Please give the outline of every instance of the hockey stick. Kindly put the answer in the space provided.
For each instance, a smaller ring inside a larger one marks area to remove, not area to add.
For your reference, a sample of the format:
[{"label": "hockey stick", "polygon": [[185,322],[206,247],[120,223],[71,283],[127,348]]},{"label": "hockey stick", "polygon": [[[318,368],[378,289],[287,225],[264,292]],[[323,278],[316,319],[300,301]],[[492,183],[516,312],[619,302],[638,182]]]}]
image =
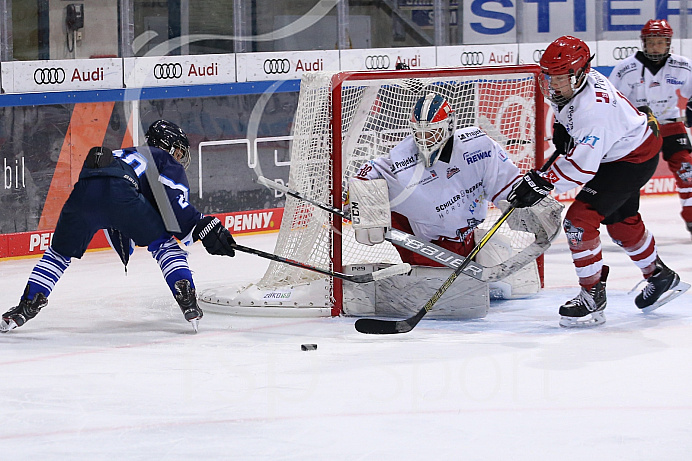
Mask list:
[{"label": "hockey stick", "polygon": [[[485,267],[473,261],[469,262],[463,271],[464,274],[483,282],[490,282],[502,279],[515,272],[538,257],[549,247],[550,242],[546,232],[536,235],[536,240],[530,245],[503,263],[490,267]],[[385,235],[385,240],[393,244],[418,254],[454,270],[458,269],[466,258],[436,245],[431,242],[424,241],[415,236],[396,229],[390,229]],[[321,209],[346,219],[350,221],[350,214],[342,210],[310,198],[279,183],[260,176],[258,179],[258,183],[279,191],[300,200],[305,201]]]},{"label": "hockey stick", "polygon": [[256,255],[266,259],[290,265],[332,277],[338,278],[355,283],[367,283],[393,276],[407,273],[412,269],[408,263],[398,264],[367,274],[350,275],[331,271],[286,258],[270,253],[236,244],[230,244],[237,251]]},{"label": "hockey stick", "polygon": [[[466,258],[465,260],[449,277],[418,312],[413,316],[404,320],[397,320],[360,319],[355,322],[355,327],[357,331],[367,334],[390,334],[405,333],[412,330],[442,296],[456,279],[470,263],[471,261],[485,245],[516,208],[512,206],[509,206],[495,224],[491,227]],[[555,152],[542,167],[540,171],[546,171],[561,153]]]}]

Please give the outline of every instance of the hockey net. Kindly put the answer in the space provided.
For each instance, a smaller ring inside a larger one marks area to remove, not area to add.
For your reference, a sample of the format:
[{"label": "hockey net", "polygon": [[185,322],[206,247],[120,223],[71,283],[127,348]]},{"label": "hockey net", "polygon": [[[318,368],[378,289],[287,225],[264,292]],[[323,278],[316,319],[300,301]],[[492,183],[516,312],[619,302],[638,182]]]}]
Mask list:
[{"label": "hockey net", "polygon": [[[432,91],[443,95],[457,113],[458,127],[479,126],[502,145],[522,171],[535,167],[538,159],[542,159],[542,109],[542,97],[537,85],[538,66],[515,66],[498,68],[445,69],[411,71],[338,73],[310,72],[303,75],[293,131],[289,188],[320,202],[341,208],[346,198],[347,182],[367,160],[388,154],[389,150],[411,133],[408,124],[412,107],[421,94]],[[346,265],[376,263],[401,263],[397,250],[388,242],[370,247],[356,243],[350,223],[303,201],[288,196],[275,249],[276,254],[315,266],[341,272]],[[274,293],[313,285],[314,300],[278,303],[290,307],[328,307],[335,316],[342,312],[342,280],[327,278],[316,273],[272,262],[255,290]],[[499,230],[512,238],[512,247],[519,250],[533,241],[532,235],[506,229]],[[492,210],[483,224],[489,228],[499,216],[499,210]],[[265,302],[249,302],[257,306],[270,306],[265,295]]]}]

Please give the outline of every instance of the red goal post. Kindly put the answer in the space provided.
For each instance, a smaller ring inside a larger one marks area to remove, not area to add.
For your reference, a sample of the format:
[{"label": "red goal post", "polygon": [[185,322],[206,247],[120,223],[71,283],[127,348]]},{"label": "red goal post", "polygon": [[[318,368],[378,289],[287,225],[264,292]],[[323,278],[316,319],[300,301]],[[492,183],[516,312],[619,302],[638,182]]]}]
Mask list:
[{"label": "red goal post", "polygon": [[[457,128],[477,125],[503,146],[514,162],[524,171],[542,164],[544,140],[544,104],[538,81],[540,69],[537,65],[517,66],[350,72],[308,72],[303,75],[298,105],[294,120],[291,149],[291,162],[288,187],[312,200],[339,208],[343,207],[347,182],[365,161],[383,155],[410,133],[408,125],[413,104],[422,94],[433,91],[445,97],[457,114]],[[349,223],[305,201],[288,196],[274,254],[337,272],[359,265],[402,262],[398,254],[389,242],[370,247],[356,243]],[[257,309],[275,308],[275,315],[305,315],[305,309],[317,309],[319,315],[339,315],[344,311],[343,281],[272,261],[262,280],[238,297],[220,304],[251,306]],[[509,230],[504,224],[500,231],[511,238],[513,248],[519,250],[533,242],[533,235]],[[481,227],[490,227],[499,215],[490,213]]]}]

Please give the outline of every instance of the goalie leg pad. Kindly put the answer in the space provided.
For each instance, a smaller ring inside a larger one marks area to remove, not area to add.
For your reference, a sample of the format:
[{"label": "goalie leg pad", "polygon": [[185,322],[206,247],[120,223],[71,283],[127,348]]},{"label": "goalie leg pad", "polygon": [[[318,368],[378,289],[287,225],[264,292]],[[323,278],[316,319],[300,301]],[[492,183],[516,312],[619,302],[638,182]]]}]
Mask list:
[{"label": "goalie leg pad", "polygon": [[[541,287],[540,282],[540,277],[536,261],[534,260],[525,266],[495,282],[490,283],[490,289],[491,299],[508,299],[538,293]],[[498,233],[496,233],[479,252],[476,257],[476,262],[486,267],[492,267],[505,262],[513,255],[513,250],[511,244],[511,240],[508,236]],[[487,231],[483,229],[474,229],[474,238],[476,243],[481,240]]]},{"label": "goalie leg pad", "polygon": [[[387,278],[371,284],[352,284],[344,285],[344,314],[352,316],[370,316],[400,318],[406,318],[415,315],[452,273],[452,269],[420,266],[413,266],[411,273]],[[482,318],[487,315],[490,300],[488,284],[469,277],[459,276],[425,317],[431,319],[460,320]],[[349,268],[343,268],[347,273]]]}]

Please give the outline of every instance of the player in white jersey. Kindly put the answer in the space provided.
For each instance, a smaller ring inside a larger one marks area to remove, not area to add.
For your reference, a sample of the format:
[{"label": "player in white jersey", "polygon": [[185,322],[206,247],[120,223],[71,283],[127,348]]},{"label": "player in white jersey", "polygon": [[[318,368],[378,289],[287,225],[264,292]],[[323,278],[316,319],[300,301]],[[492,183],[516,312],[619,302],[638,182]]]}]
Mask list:
[{"label": "player in white jersey", "polygon": [[[664,159],[675,178],[682,206],[681,216],[692,234],[692,147],[685,128],[692,126],[692,63],[687,57],[669,53],[674,30],[665,20],[649,20],[641,30],[643,50],[625,59],[614,68],[609,78],[616,88],[636,106],[649,106],[658,120],[663,140],[662,151]],[[681,110],[678,106],[678,90],[683,98],[688,98],[686,109],[686,117],[682,117]]]},{"label": "player in white jersey", "polygon": [[[455,113],[443,97],[434,93],[429,93],[419,99],[413,110],[411,126],[413,132],[390,151],[390,155],[372,160],[364,164],[351,182],[363,180],[373,185],[379,180],[388,195],[391,212],[391,225],[395,228],[415,235],[463,256],[468,255],[474,246],[473,231],[486,217],[489,201],[496,204],[505,199],[522,175],[501,146],[479,128],[471,127],[455,130],[456,120]],[[370,245],[382,242],[384,238],[383,227],[359,229],[354,225],[357,241]],[[441,265],[411,251],[397,247],[403,260],[412,264],[430,266]],[[546,192],[529,191],[523,192],[520,206],[531,206],[545,196]]]},{"label": "player in white jersey", "polygon": [[[641,270],[647,284],[635,300],[636,306],[646,313],[685,291],[690,286],[681,281],[676,273],[664,265],[658,256],[653,235],[646,228],[639,213],[640,188],[651,178],[657,166],[661,144],[656,119],[641,112],[617,91],[609,80],[590,66],[592,56],[586,42],[571,36],[562,36],[547,47],[541,59],[541,89],[552,104],[557,123],[553,138],[561,140],[561,130],[570,145],[565,155],[557,159],[544,175],[554,186],[557,193],[583,186],[567,213],[563,224],[581,287],[580,294],[560,307],[561,325],[567,327],[597,325],[605,322],[603,311],[606,306],[605,284],[609,268],[603,264],[599,228],[603,223],[612,238]],[[555,147],[562,150],[563,144],[558,142]]]}]

